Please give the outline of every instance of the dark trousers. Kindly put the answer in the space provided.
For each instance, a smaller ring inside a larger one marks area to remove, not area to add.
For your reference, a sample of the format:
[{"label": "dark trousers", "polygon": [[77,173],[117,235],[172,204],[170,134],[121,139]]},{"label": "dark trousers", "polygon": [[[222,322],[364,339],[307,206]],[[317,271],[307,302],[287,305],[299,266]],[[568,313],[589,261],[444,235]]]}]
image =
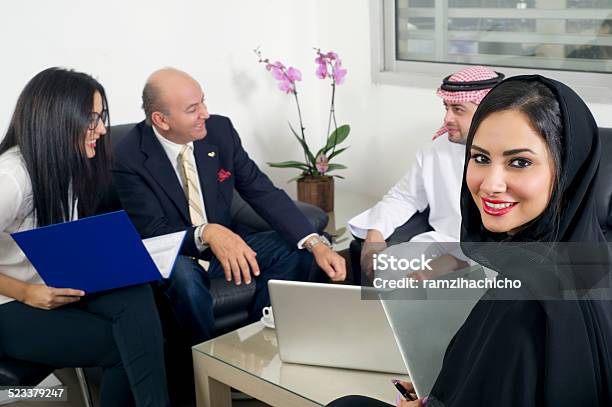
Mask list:
[{"label": "dark trousers", "polygon": [[0,352],[13,359],[28,361],[56,367],[103,367],[100,407],[139,406],[169,406],[167,390],[161,327],[150,285],[123,288],[86,296],[76,303],[49,310],[34,308],[17,301],[0,305]]},{"label": "dark trousers", "polygon": [[345,396],[339,399],[333,401],[326,406],[328,407],[392,407],[392,406],[384,402],[364,396],[354,395],[349,396]]},{"label": "dark trousers", "polygon": [[[204,271],[194,259],[179,255],[169,280],[164,283],[164,291],[170,303],[181,330],[187,332],[192,345],[206,341],[215,335],[214,326],[213,299],[209,290],[211,278],[224,278],[223,268],[218,260],[213,256],[208,272]],[[245,242],[257,253],[256,259],[260,269],[260,276],[253,278],[251,283],[256,285],[254,300],[249,307],[250,321],[255,321],[261,317],[262,308],[270,305],[267,282],[271,279],[306,281],[313,261],[312,255],[305,250],[298,250],[296,246],[292,247],[286,242],[274,231],[267,231],[249,235],[244,238]]]}]

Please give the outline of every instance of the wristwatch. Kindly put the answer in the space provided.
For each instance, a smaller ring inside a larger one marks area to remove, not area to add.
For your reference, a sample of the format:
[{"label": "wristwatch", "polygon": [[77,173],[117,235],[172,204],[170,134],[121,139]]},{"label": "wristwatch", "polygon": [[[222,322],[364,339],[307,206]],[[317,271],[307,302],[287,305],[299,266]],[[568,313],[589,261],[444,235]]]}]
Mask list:
[{"label": "wristwatch", "polygon": [[313,247],[317,245],[318,244],[323,244],[329,248],[333,247],[332,246],[330,241],[324,236],[320,235],[316,235],[311,237],[304,242],[304,247],[310,252],[312,252]]},{"label": "wristwatch", "polygon": [[202,236],[204,228],[206,227],[208,223],[206,222],[197,227],[196,230],[196,238],[197,244],[201,247],[208,247],[208,244],[203,240],[203,236]]}]

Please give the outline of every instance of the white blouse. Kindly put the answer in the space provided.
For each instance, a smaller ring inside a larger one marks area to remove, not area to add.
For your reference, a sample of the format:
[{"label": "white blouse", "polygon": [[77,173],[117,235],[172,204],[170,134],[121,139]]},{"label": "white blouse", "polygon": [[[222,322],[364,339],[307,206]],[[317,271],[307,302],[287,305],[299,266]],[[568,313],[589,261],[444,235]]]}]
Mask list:
[{"label": "white blouse", "polygon": [[[31,182],[22,156],[19,147],[13,147],[0,156],[0,273],[24,282],[32,284],[40,284],[44,282],[21,250],[9,234],[35,228],[33,209],[33,196]],[[0,305],[15,300],[12,298],[0,295]]]}]

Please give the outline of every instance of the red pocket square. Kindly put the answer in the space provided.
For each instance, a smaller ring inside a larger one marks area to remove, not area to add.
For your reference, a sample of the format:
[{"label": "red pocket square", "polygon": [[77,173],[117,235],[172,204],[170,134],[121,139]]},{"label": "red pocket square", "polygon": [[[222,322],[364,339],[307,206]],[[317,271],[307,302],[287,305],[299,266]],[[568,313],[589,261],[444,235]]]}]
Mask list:
[{"label": "red pocket square", "polygon": [[220,169],[217,174],[217,178],[218,182],[223,182],[232,175],[231,172],[223,169]]}]

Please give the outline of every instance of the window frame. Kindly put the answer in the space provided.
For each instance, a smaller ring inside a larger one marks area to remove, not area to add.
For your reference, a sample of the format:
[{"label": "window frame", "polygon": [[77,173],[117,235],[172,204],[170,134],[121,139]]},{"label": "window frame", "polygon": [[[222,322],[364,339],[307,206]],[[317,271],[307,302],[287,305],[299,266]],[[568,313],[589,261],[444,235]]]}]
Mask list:
[{"label": "window frame", "polygon": [[[445,62],[396,61],[395,0],[370,0],[371,36],[371,67],[372,79],[375,84],[385,84],[416,87],[436,88],[440,85],[442,78],[469,65]],[[511,76],[537,73],[560,81],[571,87],[587,101],[597,103],[612,103],[612,61],[609,65],[610,72],[606,73],[567,71],[539,68],[531,69],[489,65],[492,69],[503,72],[507,77]],[[445,10],[441,6],[436,13],[436,18],[446,19]],[[437,3],[448,0],[433,0]],[[436,33],[437,36],[445,33]]]}]

